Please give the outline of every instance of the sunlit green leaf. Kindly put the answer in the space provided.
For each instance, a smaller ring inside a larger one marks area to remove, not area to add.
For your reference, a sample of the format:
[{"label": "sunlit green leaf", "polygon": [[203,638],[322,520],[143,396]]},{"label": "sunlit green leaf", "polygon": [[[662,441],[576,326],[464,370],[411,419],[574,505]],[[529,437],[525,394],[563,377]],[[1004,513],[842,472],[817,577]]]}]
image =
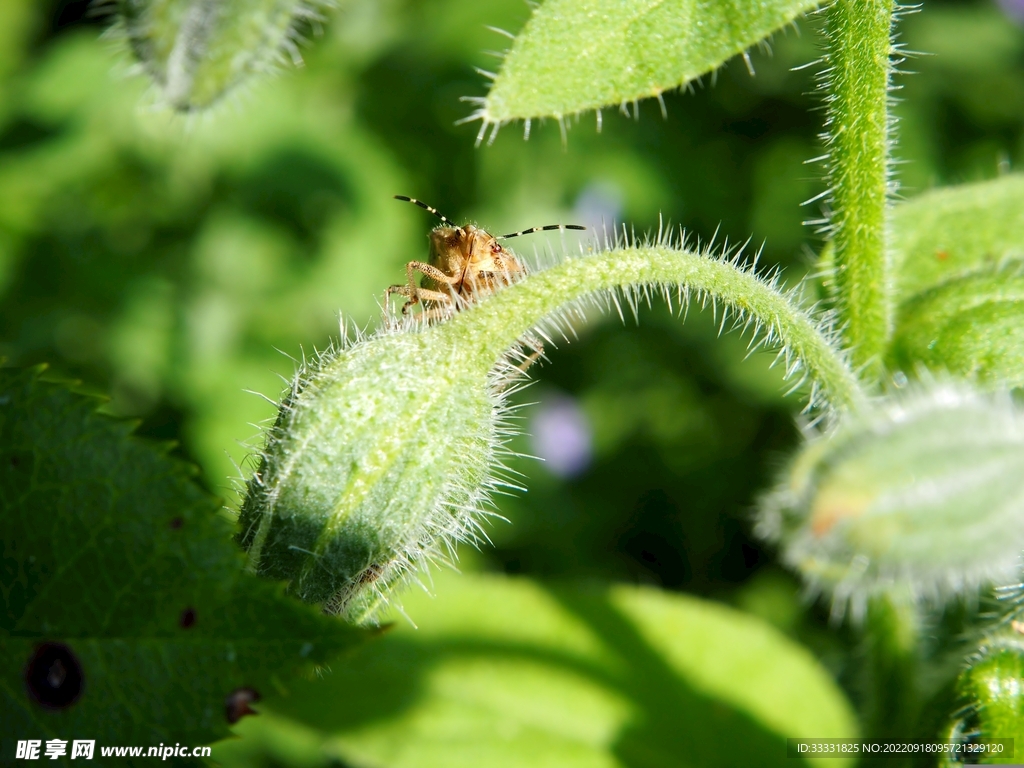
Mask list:
[{"label": "sunlit green leaf", "polygon": [[811,655],[759,620],[705,600],[632,587],[545,588],[529,580],[447,574],[437,586],[437,597],[410,596],[404,607],[418,629],[399,618],[396,629],[320,680],[300,683],[288,698],[274,697],[256,726],[239,725],[245,739],[217,745],[214,757],[227,766],[253,765],[260,751],[278,755],[280,761],[302,754],[304,765],[326,765],[332,759],[359,766],[418,767],[538,766],[799,765],[785,756],[785,737],[856,735],[848,702]]},{"label": "sunlit green leaf", "polygon": [[616,0],[549,0],[538,7],[508,53],[479,115],[487,124],[539,117],[560,117],[653,96],[682,85],[714,69],[819,4],[812,0],[767,0],[758,4],[730,1],[710,3],[693,0],[647,0],[625,4]]},{"label": "sunlit green leaf", "polygon": [[218,504],[192,481],[183,465],[152,444],[130,436],[131,425],[94,413],[95,402],[55,384],[38,381],[33,371],[0,370],[0,542],[2,546],[0,638],[0,762],[13,758],[14,739],[92,739],[107,745],[208,742],[227,733],[230,708],[238,714],[253,690],[263,696],[291,670],[325,661],[360,638],[357,631],[281,595],[279,589],[244,572],[242,554],[230,543],[231,524],[218,514]]}]

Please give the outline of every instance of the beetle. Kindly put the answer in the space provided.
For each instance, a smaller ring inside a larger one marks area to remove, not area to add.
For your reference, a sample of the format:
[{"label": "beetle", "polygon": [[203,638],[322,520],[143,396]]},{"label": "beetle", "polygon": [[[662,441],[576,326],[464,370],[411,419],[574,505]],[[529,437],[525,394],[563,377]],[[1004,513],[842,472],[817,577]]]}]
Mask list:
[{"label": "beetle", "polygon": [[[532,228],[496,237],[485,230],[470,224],[457,226],[434,208],[416,199],[396,194],[395,199],[412,203],[426,210],[441,220],[441,224],[433,229],[429,236],[430,243],[429,262],[411,261],[406,264],[407,284],[388,287],[385,294],[385,308],[392,294],[404,296],[407,300],[401,309],[404,315],[417,304],[428,302],[437,303],[440,315],[447,314],[457,308],[457,302],[468,303],[480,296],[492,293],[500,286],[514,282],[527,273],[525,265],[512,251],[504,247],[499,241],[540,231],[556,230],[586,230],[582,225],[550,225]],[[416,284],[417,271],[424,276],[422,285]],[[435,316],[433,310],[425,310],[423,315]]]}]

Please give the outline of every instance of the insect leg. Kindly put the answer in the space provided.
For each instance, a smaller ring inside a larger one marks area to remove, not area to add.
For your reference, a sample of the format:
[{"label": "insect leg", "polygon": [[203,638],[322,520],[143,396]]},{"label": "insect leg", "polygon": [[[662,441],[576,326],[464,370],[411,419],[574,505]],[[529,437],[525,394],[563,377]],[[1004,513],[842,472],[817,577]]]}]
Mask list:
[{"label": "insect leg", "polygon": [[384,302],[385,314],[389,306],[389,302],[390,298],[393,294],[397,294],[406,297],[408,300],[411,296],[411,291],[407,285],[392,285],[385,290]]},{"label": "insect leg", "polygon": [[426,276],[439,282],[455,285],[460,281],[460,277],[448,275],[439,269],[429,264],[422,262],[409,262],[406,266],[410,286],[415,286],[414,276],[414,272],[418,271]]},{"label": "insect leg", "polygon": [[408,284],[404,285],[393,285],[387,288],[385,294],[385,307],[387,306],[391,295],[396,294],[406,297],[407,301],[402,308],[402,313],[406,314],[411,307],[423,301],[432,301],[450,305],[452,301],[451,297],[445,293],[419,287],[414,274],[418,271],[436,281],[453,285],[458,282],[458,278],[450,277],[431,265],[420,262],[410,262],[406,264]]},{"label": "insect leg", "polygon": [[529,355],[516,367],[521,371],[525,373],[544,353],[544,346],[539,342],[535,342],[530,344],[535,350]]},{"label": "insect leg", "polygon": [[441,320],[450,317],[453,312],[449,297],[445,296],[449,303],[439,307],[435,307],[431,309],[422,311],[418,317],[418,319],[426,323],[432,322],[436,320]]},{"label": "insect leg", "polygon": [[542,343],[534,338],[523,339],[523,345],[529,348],[533,348],[534,351],[523,359],[519,364],[507,370],[498,386],[500,391],[504,391],[518,382],[522,380],[521,378],[536,361],[544,355],[544,348]]},{"label": "insect leg", "polygon": [[[427,301],[439,302],[449,308],[444,310],[446,315],[449,310],[452,303],[451,297],[447,294],[437,291],[420,288],[418,291],[418,300],[422,302]],[[407,313],[409,307],[413,306],[416,302],[411,299],[404,305],[402,310],[403,314]]]},{"label": "insect leg", "polygon": [[415,261],[407,263],[406,267],[409,291],[409,300],[403,308],[403,313],[407,312],[409,308],[425,299],[451,303],[450,297],[442,293],[421,288],[417,283],[415,276],[417,271],[438,282],[455,285],[459,282],[459,278],[450,276],[430,264]]},{"label": "insect leg", "polygon": [[387,306],[391,295],[396,294],[406,297],[407,301],[402,308],[402,313],[406,314],[411,306],[413,306],[419,301],[432,301],[442,303],[451,306],[451,296],[440,292],[427,289],[417,288],[418,299],[408,285],[392,285],[385,291],[385,306]]}]

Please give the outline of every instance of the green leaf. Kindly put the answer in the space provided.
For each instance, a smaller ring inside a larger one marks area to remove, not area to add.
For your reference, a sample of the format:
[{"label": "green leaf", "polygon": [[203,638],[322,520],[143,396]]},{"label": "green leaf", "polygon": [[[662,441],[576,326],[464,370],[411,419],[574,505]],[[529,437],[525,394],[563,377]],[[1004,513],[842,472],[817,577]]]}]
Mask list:
[{"label": "green leaf", "polygon": [[981,273],[961,277],[923,292],[901,306],[891,355],[893,367],[909,370],[921,362],[933,370],[941,369],[986,382],[997,382],[1009,386],[1024,385],[1024,276],[1000,270],[987,270]]},{"label": "green leaf", "polygon": [[275,696],[264,708],[274,714],[238,726],[245,739],[216,745],[213,756],[225,766],[256,765],[257,753],[269,751],[280,764],[327,765],[331,759],[362,766],[414,767],[543,766],[793,765],[785,756],[785,737],[853,737],[856,729],[848,703],[814,657],[759,620],[714,603],[652,589],[626,586],[548,587],[523,579],[445,574],[433,601],[421,593],[404,603],[418,630],[401,620],[394,631],[322,680],[300,683],[288,698]]},{"label": "green leaf", "polygon": [[[898,302],[893,339],[887,355],[889,366],[909,371],[919,364],[988,382],[1000,381],[1013,387],[1024,383],[1024,335],[1020,318],[1024,317],[1024,279],[1014,272],[1024,255],[1024,175],[1008,175],[992,181],[934,190],[894,207],[891,214],[892,253],[895,279],[894,293]],[[831,248],[824,249],[820,262],[824,274],[832,274],[835,266]],[[833,292],[833,286],[827,280],[825,288]]]},{"label": "green leaf", "polygon": [[898,301],[902,303],[929,289],[1005,261],[1024,257],[1024,175],[1008,175],[995,180],[930,191],[895,207],[892,212],[892,242]]},{"label": "green leaf", "polygon": [[893,226],[900,304],[890,358],[891,365],[909,370],[918,363],[985,381],[1019,387],[1024,381],[1024,334],[1021,321],[1024,316],[1024,279],[1013,271],[1024,253],[1024,176],[1012,175],[991,181],[929,192],[894,209]]},{"label": "green leaf", "polygon": [[516,38],[478,115],[486,125],[539,117],[560,117],[658,95],[663,91],[683,85],[723,65],[728,60],[818,5],[814,0],[768,0],[756,3],[729,1],[710,3],[693,0],[646,0],[628,3],[612,0],[547,0],[534,11],[522,33]]},{"label": "green leaf", "polygon": [[3,602],[0,618],[0,673],[0,761],[13,758],[14,739],[94,739],[100,745],[206,743],[227,734],[227,697],[242,688],[264,694],[281,683],[276,675],[324,661],[356,643],[363,634],[281,595],[280,587],[244,573],[244,557],[230,542],[232,524],[218,513],[218,503],[192,481],[186,468],[157,446],[131,436],[132,425],[95,413],[94,401],[37,378],[36,371],[0,370],[0,586]]}]

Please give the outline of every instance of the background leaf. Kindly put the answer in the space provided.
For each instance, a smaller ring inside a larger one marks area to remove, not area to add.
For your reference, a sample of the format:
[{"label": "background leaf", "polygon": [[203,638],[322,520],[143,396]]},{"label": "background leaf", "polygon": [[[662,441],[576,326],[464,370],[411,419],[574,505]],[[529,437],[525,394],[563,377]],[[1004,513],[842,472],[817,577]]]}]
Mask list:
[{"label": "background leaf", "polygon": [[892,211],[892,251],[896,260],[897,298],[900,303],[912,300],[924,291],[976,271],[1024,257],[1024,175],[1013,174],[989,181],[931,190],[897,206]]},{"label": "background leaf", "polygon": [[538,7],[508,53],[480,112],[485,124],[548,116],[558,118],[584,111],[655,96],[668,89],[678,87],[719,66],[819,4],[810,0],[770,0],[756,4],[731,1],[708,3],[691,0],[647,0],[625,4],[614,0],[549,0]]},{"label": "background leaf", "polygon": [[1024,334],[1021,330],[1024,313],[1024,279],[1017,272],[1024,254],[1024,175],[1009,175],[990,181],[932,190],[892,209],[892,251],[896,264],[897,318],[889,356],[890,365],[910,372],[920,363],[934,370],[943,370],[985,381],[1001,381],[1013,387],[1024,382]]},{"label": "background leaf", "polygon": [[438,766],[622,766],[792,764],[785,756],[785,736],[855,736],[854,721],[846,700],[810,654],[755,618],[694,598],[634,587],[544,587],[527,579],[445,574],[438,581],[436,599],[411,594],[404,604],[419,630],[402,621],[385,637],[321,680],[299,683],[288,698],[274,697],[257,729],[239,725],[244,739],[217,745],[214,757],[227,766],[257,765],[259,753],[302,756],[300,764],[325,765],[333,759],[356,765],[396,768]]},{"label": "background leaf", "polygon": [[1009,386],[1024,385],[1024,276],[1001,270],[985,270],[980,273],[957,278],[920,294],[900,307],[892,350],[892,365],[905,370],[913,370],[914,365],[922,363],[934,370],[945,370],[984,381],[999,382]]},{"label": "background leaf", "polygon": [[[230,541],[232,525],[217,513],[218,503],[195,485],[183,466],[153,445],[130,435],[132,425],[95,413],[95,401],[69,392],[61,385],[39,381],[34,371],[0,370],[0,529],[3,611],[0,615],[0,687],[0,759],[12,759],[16,739],[95,739],[99,745],[206,743],[227,733],[226,698],[242,687],[264,694],[288,670],[322,661],[355,644],[363,634],[281,595],[280,588],[244,573],[242,555]],[[62,654],[62,672],[48,661],[41,674],[65,674],[64,683],[42,688],[32,682],[41,647]]]}]

